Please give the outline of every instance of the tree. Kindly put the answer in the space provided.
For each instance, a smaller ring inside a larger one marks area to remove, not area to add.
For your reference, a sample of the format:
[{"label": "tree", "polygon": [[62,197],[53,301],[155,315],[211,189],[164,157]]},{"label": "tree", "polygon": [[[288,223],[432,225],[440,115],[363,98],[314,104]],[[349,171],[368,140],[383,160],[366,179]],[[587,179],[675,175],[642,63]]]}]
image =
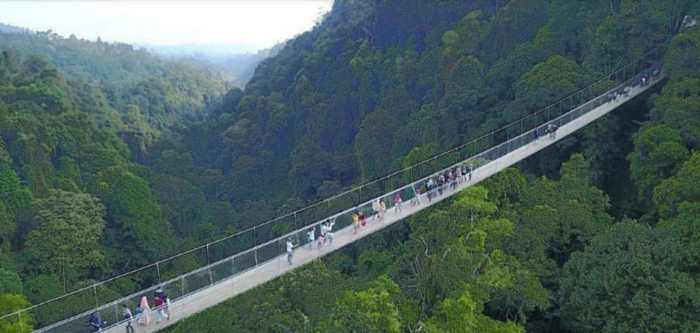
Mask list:
[{"label": "tree", "polygon": [[572,93],[583,87],[584,84],[588,82],[588,74],[574,61],[559,55],[550,56],[547,60],[536,65],[529,71],[522,76],[515,84],[515,90],[516,98],[521,101],[527,109],[533,111],[544,107],[567,95]]},{"label": "tree", "polygon": [[329,329],[335,332],[392,332],[396,333],[401,332],[401,323],[399,318],[399,314],[396,302],[396,298],[399,293],[399,287],[389,277],[383,276],[376,280],[370,288],[358,291],[348,291],[339,299],[333,311],[332,321],[329,325]]},{"label": "tree", "polygon": [[14,219],[14,217],[9,214],[5,206],[1,200],[0,202],[0,250],[5,251],[9,251],[11,241],[14,237],[16,226]]},{"label": "tree", "polygon": [[[18,316],[12,316],[6,319],[0,320],[0,332],[5,333],[15,333],[13,332],[27,333],[31,332],[33,327],[33,321],[29,314],[25,312]],[[23,295],[13,294],[0,294],[0,316],[31,306],[30,304]]]},{"label": "tree", "polygon": [[394,143],[395,137],[399,124],[398,120],[386,109],[380,108],[369,114],[364,118],[357,134],[355,141],[355,154],[362,174],[364,179],[372,179],[387,172],[391,164],[394,151]]},{"label": "tree", "polygon": [[700,148],[700,111],[700,79],[700,75],[693,77],[687,77],[670,80],[664,87],[661,95],[653,100],[653,107],[650,113],[651,118],[656,122],[665,124],[679,133],[683,139],[684,143],[690,147]]},{"label": "tree", "polygon": [[686,78],[698,78],[700,75],[700,32],[696,29],[681,33],[674,37],[668,51],[665,55],[664,59],[665,69],[674,81],[680,81]]},{"label": "tree", "polygon": [[427,332],[434,333],[493,333],[499,332],[508,333],[524,333],[524,328],[512,322],[505,323],[496,321],[482,314],[482,305],[479,301],[474,299],[468,291],[464,291],[458,298],[454,299],[450,298],[446,299],[439,304],[433,316],[427,321],[425,325]]},{"label": "tree", "polygon": [[[108,218],[107,243],[110,248],[119,249],[120,256],[109,258],[112,262],[121,264],[144,265],[153,260],[161,258],[174,247],[172,228],[164,219],[152,193],[145,181],[132,173],[119,168],[110,168],[100,173],[99,187],[100,196],[107,207]],[[130,244],[125,249],[123,244]]]},{"label": "tree", "polygon": [[50,190],[48,197],[37,200],[35,217],[38,227],[29,233],[26,250],[30,254],[32,268],[40,272],[50,272],[63,276],[65,288],[66,286],[66,269],[73,269],[77,270],[97,267],[105,257],[100,242],[105,224],[104,220],[105,210],[99,200],[88,194],[83,194],[54,190]]},{"label": "tree", "polygon": [[498,207],[503,208],[510,207],[519,202],[524,192],[527,185],[527,181],[523,174],[516,168],[509,168],[488,179],[484,183],[484,187],[488,188],[489,197],[490,201],[497,203]]},{"label": "tree", "polygon": [[700,187],[697,185],[700,184],[700,153],[694,152],[691,156],[674,176],[660,182],[658,186],[654,189],[653,200],[659,214],[662,218],[669,218],[676,215],[679,205],[684,202],[696,203],[700,202]]},{"label": "tree", "polygon": [[686,332],[697,331],[700,327],[697,314],[700,309],[700,294],[696,278],[688,273],[688,252],[682,242],[666,232],[633,222],[628,221],[615,225],[610,231],[596,237],[590,247],[583,252],[575,253],[565,267],[561,281],[561,292],[560,299],[563,324],[568,328],[577,331],[591,331],[607,333],[645,332]]},{"label": "tree", "polygon": [[0,268],[0,294],[22,294],[22,283],[19,277],[16,272],[4,268]]},{"label": "tree", "polygon": [[687,245],[696,255],[700,255],[700,202],[683,202],[678,205],[676,214],[671,218],[661,220],[658,225],[659,228],[671,230],[678,238],[683,240]]},{"label": "tree", "polygon": [[4,206],[5,210],[5,217],[0,216],[0,232],[0,236],[4,241],[9,240],[11,235],[16,229],[18,220],[21,223],[19,228],[26,232],[32,202],[32,195],[30,191],[20,183],[20,180],[12,169],[0,167],[0,205]]},{"label": "tree", "polygon": [[653,191],[657,184],[664,179],[672,175],[676,169],[686,157],[688,153],[678,132],[663,124],[652,124],[642,128],[634,137],[634,151],[627,156],[630,164],[631,177],[637,189],[640,205],[648,209],[651,205],[651,199]]}]

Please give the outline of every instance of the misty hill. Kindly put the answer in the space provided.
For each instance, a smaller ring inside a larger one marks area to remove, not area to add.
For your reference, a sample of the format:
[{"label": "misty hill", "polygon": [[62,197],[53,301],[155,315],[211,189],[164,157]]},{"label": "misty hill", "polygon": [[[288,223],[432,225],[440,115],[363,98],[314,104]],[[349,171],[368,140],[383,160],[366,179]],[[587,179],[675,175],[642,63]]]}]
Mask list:
[{"label": "misty hill", "polygon": [[29,33],[32,32],[28,29],[23,28],[10,25],[2,23],[0,23],[0,32],[5,33]]},{"label": "misty hill", "polygon": [[139,50],[127,44],[118,43],[92,42],[71,36],[67,38],[50,32],[0,33],[0,49],[20,57],[38,56],[57,68],[66,79],[78,82],[103,93],[109,112],[102,114],[91,114],[100,126],[125,126],[131,128],[138,128],[139,134],[127,140],[140,147],[140,153],[164,131],[185,119],[202,117],[205,108],[212,98],[222,93],[226,86],[223,77],[216,72],[186,61],[165,60],[143,50]]},{"label": "misty hill", "polygon": [[145,45],[144,48],[154,53],[169,59],[184,60],[199,64],[222,74],[226,80],[236,87],[243,89],[252,76],[258,64],[265,59],[275,55],[283,48],[284,43],[280,43],[270,48],[261,50],[254,53],[242,52],[234,46],[228,48],[220,46],[213,47],[209,47],[198,45],[183,45],[163,46]]}]

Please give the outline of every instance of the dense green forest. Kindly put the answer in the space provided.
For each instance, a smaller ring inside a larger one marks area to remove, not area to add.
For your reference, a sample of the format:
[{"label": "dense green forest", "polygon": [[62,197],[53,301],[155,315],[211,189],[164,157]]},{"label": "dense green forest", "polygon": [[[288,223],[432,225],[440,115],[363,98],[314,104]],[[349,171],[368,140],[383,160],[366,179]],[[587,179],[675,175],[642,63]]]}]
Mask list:
[{"label": "dense green forest", "polygon": [[[211,228],[190,229],[180,221],[188,221],[188,214],[200,214],[206,205],[202,204],[190,212],[184,202],[197,205],[204,201],[201,192],[187,181],[143,165],[147,151],[162,137],[179,130],[185,123],[204,118],[208,108],[219,102],[226,85],[218,76],[188,63],[165,61],[128,45],[97,42],[61,37],[49,32],[10,31],[0,34],[0,297],[0,313],[40,302],[87,284],[148,263],[198,243],[213,233]],[[7,332],[9,323],[0,323],[0,331]],[[185,190],[179,193],[173,192],[174,186]]]},{"label": "dense green forest", "polygon": [[[336,0],[332,10],[317,27],[286,43],[277,55],[262,62],[244,90],[235,88],[224,93],[225,83],[216,74],[184,62],[165,61],[126,45],[87,41],[44,33],[0,33],[0,313],[8,312],[148,263],[217,236],[249,226],[428,157],[529,114],[602,77],[622,61],[633,59],[673,38],[663,51],[668,80],[658,92],[638,99],[572,137],[443,204],[306,267],[174,326],[172,332],[690,332],[700,331],[700,241],[700,153],[700,28],[684,26],[684,17],[700,15],[700,4],[690,0],[519,0],[485,1],[415,0],[406,1]],[[0,333],[21,331],[37,319],[27,318],[22,322],[0,321]]]}]

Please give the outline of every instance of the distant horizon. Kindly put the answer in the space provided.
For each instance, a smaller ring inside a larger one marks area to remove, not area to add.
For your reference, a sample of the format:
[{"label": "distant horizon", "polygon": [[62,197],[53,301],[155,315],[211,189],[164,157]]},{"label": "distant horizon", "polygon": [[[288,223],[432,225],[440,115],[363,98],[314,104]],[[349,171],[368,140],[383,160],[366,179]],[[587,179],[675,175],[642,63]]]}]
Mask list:
[{"label": "distant horizon", "polygon": [[189,0],[173,1],[156,0],[111,2],[107,1],[6,1],[0,2],[0,22],[6,24],[39,32],[49,30],[65,37],[72,35],[85,40],[125,43],[148,48],[201,48],[203,53],[229,54],[252,53],[272,47],[310,29],[332,6],[333,0],[243,1],[193,1]]}]

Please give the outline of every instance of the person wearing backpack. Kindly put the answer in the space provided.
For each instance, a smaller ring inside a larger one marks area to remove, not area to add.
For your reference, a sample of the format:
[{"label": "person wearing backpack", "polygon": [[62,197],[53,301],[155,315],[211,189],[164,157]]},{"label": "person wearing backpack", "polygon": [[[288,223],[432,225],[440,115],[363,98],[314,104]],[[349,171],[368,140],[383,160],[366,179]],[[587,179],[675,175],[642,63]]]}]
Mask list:
[{"label": "person wearing backpack", "polygon": [[98,312],[94,311],[96,312],[91,313],[88,319],[88,332],[93,333],[98,332],[102,332],[102,328],[104,324]]}]

